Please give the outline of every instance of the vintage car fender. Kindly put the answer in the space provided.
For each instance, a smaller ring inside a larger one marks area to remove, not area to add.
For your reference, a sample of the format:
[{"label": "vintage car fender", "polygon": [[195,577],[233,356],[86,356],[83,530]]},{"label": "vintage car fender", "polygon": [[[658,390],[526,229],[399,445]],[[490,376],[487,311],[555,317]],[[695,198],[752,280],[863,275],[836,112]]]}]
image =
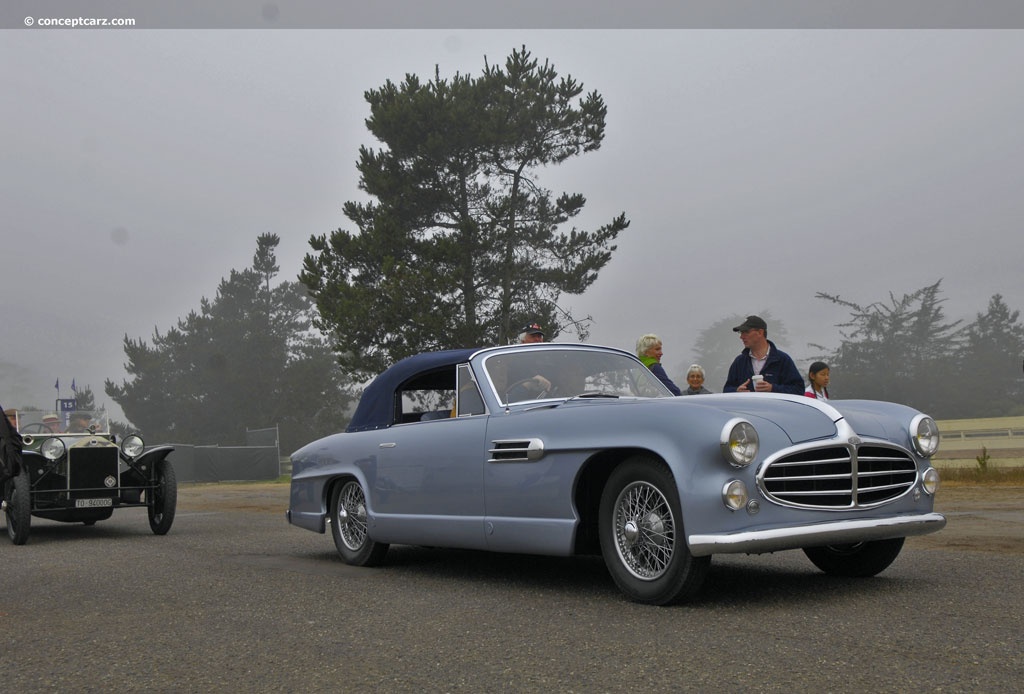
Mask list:
[{"label": "vintage car fender", "polygon": [[148,448],[132,462],[134,467],[147,470],[151,476],[157,464],[164,459],[175,450],[173,446],[169,445],[160,445],[152,448]]},{"label": "vintage car fender", "polygon": [[[332,487],[335,481],[348,478],[356,479],[364,489],[369,490],[371,478],[367,473],[367,464],[373,462],[364,451],[374,447],[379,435],[377,431],[337,433],[310,443],[292,454],[291,498],[286,516],[289,523],[321,534],[326,532],[327,508]],[[372,498],[368,491],[367,505],[372,509]]]}]

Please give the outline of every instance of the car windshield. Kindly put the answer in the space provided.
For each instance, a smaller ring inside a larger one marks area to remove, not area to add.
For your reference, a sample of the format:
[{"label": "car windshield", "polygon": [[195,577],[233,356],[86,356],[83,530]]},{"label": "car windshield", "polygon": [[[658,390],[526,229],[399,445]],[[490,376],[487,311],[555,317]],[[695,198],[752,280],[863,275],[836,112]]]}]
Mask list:
[{"label": "car windshield", "polygon": [[63,412],[57,411],[31,410],[19,410],[17,414],[18,429],[21,434],[29,434],[35,436],[44,436],[52,434],[79,433],[95,432],[100,433],[110,433],[109,417],[105,411],[76,410]]},{"label": "car windshield", "polygon": [[510,352],[499,353],[485,357],[484,368],[499,401],[506,404],[549,398],[592,397],[672,397],[671,393],[649,370],[636,360],[624,354],[605,350],[569,349],[537,345]]}]

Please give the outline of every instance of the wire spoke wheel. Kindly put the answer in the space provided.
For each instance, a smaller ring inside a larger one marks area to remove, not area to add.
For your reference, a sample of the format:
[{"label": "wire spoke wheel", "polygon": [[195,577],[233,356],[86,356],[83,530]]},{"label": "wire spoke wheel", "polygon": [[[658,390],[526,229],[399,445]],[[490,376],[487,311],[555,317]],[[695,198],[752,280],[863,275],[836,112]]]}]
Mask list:
[{"label": "wire spoke wheel", "polygon": [[346,547],[353,551],[361,549],[367,538],[367,519],[365,498],[359,485],[354,482],[349,482],[344,487],[340,496],[337,516],[339,524],[338,531]]},{"label": "wire spoke wheel", "polygon": [[653,580],[662,576],[667,570],[672,558],[676,541],[675,520],[667,498],[654,486],[645,482],[635,482],[622,490],[616,502],[614,523],[615,529],[616,549],[626,568],[636,577],[642,580]]},{"label": "wire spoke wheel", "polygon": [[666,605],[688,599],[695,595],[706,577],[711,556],[694,557],[689,550],[683,525],[683,514],[675,478],[664,461],[649,455],[637,455],[622,461],[610,474],[601,495],[599,513],[599,539],[603,558],[611,576],[622,592],[631,599],[645,604]]},{"label": "wire spoke wheel", "polygon": [[344,561],[350,564],[360,566],[373,566],[382,563],[388,549],[388,544],[374,541],[369,534],[369,516],[366,495],[360,483],[354,480],[348,480],[333,489],[330,505],[330,524],[337,551]]}]

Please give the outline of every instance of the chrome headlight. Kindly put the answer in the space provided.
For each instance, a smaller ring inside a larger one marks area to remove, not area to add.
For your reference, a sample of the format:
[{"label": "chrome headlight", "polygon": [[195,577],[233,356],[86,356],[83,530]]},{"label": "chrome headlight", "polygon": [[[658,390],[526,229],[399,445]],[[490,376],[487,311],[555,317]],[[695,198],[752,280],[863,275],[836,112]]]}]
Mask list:
[{"label": "chrome headlight", "polygon": [[759,448],[759,438],[753,424],[739,418],[728,421],[723,428],[720,439],[720,445],[723,456],[730,464],[742,467],[749,465],[756,458]]},{"label": "chrome headlight", "polygon": [[47,438],[40,444],[40,453],[49,461],[56,461],[60,459],[65,455],[66,447],[63,441],[59,438]]},{"label": "chrome headlight", "polygon": [[929,495],[933,495],[938,491],[940,484],[940,476],[938,471],[933,467],[929,467],[922,476],[922,489]]},{"label": "chrome headlight", "polygon": [[932,418],[919,413],[911,422],[910,429],[911,442],[916,452],[922,456],[928,458],[932,457],[937,451],[939,447],[939,431],[936,423]]},{"label": "chrome headlight", "polygon": [[144,443],[140,436],[134,434],[125,437],[120,444],[120,448],[123,455],[129,459],[133,459],[142,453],[144,447]]}]

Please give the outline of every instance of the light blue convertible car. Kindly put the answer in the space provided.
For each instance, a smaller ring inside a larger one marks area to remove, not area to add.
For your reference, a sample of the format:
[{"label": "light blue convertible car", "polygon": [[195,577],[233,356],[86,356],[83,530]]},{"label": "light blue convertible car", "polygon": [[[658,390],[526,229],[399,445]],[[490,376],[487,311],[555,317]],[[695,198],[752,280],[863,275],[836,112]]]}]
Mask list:
[{"label": "light blue convertible car", "polygon": [[903,405],[871,401],[819,401],[805,397],[748,393],[675,397],[631,353],[581,344],[541,344],[425,353],[398,362],[366,387],[348,430],[310,443],[294,453],[288,522],[323,534],[329,526],[340,556],[349,564],[369,566],[383,562],[390,543],[549,555],[601,554],[617,586],[634,601],[663,605],[692,597],[699,590],[715,553],[761,553],[800,548],[821,571],[844,576],[872,576],[885,569],[899,554],[905,537],[939,531],[946,519],[932,510],[940,476],[930,463],[940,436],[934,420]]}]

